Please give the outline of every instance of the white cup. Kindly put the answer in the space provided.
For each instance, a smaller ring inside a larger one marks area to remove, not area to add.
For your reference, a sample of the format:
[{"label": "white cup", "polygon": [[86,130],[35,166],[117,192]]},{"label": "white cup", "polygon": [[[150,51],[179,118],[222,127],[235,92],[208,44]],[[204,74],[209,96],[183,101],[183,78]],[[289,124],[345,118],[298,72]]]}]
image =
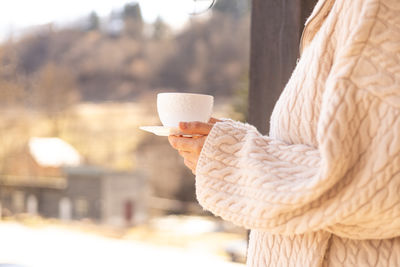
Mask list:
[{"label": "white cup", "polygon": [[208,122],[211,116],[213,108],[214,97],[210,95],[201,94],[181,93],[159,93],[157,96],[157,108],[160,119],[164,127],[179,127],[179,122],[189,122],[193,121]]}]

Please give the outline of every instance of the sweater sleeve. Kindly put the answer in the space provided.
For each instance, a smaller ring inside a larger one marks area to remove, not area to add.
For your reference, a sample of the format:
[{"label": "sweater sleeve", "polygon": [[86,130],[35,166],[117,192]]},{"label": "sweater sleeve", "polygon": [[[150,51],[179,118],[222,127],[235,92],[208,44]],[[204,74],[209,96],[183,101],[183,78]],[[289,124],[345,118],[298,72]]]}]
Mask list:
[{"label": "sweater sleeve", "polygon": [[[199,159],[196,176],[196,191],[199,202],[206,209],[223,218],[243,227],[279,234],[300,234],[313,231],[326,230],[344,237],[363,239],[386,238],[398,236],[400,228],[400,113],[400,82],[399,37],[388,36],[392,31],[382,31],[380,21],[375,19],[370,24],[367,32],[357,35],[347,49],[342,49],[340,57],[336,60],[326,84],[317,131],[318,147],[312,147],[301,144],[288,144],[261,134],[252,126],[232,121],[225,121],[216,124],[208,136]],[[394,23],[395,31],[400,32],[398,24]],[[389,19],[384,26],[390,25]]]}]

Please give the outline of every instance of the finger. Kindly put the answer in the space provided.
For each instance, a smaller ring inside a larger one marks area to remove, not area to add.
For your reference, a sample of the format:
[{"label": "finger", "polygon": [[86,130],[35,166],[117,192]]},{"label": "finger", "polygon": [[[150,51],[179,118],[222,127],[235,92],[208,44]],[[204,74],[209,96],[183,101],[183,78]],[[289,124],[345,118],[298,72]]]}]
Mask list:
[{"label": "finger", "polygon": [[186,166],[193,171],[192,172],[193,174],[195,171],[195,169],[196,165],[192,162],[186,159],[184,161],[185,166]]},{"label": "finger", "polygon": [[189,138],[185,137],[173,136],[172,135],[168,137],[168,139],[172,147],[177,150],[190,152],[198,154],[200,154],[201,151],[205,141],[205,138],[207,137]]},{"label": "finger", "polygon": [[209,121],[209,123],[214,124],[217,122],[221,122],[222,121],[213,117],[211,117]]},{"label": "finger", "polygon": [[191,152],[179,150],[178,152],[179,154],[180,155],[185,158],[189,158],[192,153]]},{"label": "finger", "polygon": [[191,169],[193,174],[196,175],[195,170],[196,172],[197,164],[199,156],[189,152],[183,151],[179,151],[179,153],[183,158],[184,156],[184,162],[186,161],[185,165],[189,168]]},{"label": "finger", "polygon": [[199,155],[191,152],[183,151],[178,151],[179,153],[183,158],[188,160],[192,162],[197,162],[199,157]]},{"label": "finger", "polygon": [[179,125],[180,131],[184,134],[191,134],[208,135],[211,130],[213,126],[214,125],[210,123],[196,122],[180,122]]}]

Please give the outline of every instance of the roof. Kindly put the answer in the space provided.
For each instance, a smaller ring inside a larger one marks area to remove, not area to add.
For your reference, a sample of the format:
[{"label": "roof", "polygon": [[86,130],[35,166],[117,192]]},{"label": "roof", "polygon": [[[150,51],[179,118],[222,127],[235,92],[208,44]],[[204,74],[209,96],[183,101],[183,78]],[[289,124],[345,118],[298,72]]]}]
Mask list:
[{"label": "roof", "polygon": [[47,167],[75,166],[81,165],[82,158],[78,151],[72,146],[63,140],[59,138],[42,138],[34,137],[29,140],[29,151],[34,159],[40,166]]}]

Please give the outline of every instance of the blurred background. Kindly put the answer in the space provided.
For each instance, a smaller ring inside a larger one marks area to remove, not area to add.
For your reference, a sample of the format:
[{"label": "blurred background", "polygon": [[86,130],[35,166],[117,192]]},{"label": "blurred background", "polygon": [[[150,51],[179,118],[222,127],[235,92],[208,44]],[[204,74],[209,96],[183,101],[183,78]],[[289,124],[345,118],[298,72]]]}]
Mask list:
[{"label": "blurred background", "polygon": [[216,103],[213,117],[227,117],[244,121],[247,117],[247,102],[249,62],[250,4],[249,0],[219,0],[210,11],[210,0],[156,0],[130,1],[118,0],[82,1],[14,0],[1,3],[0,17],[0,266],[46,267],[51,266],[195,266],[242,266],[245,259],[247,234],[245,230],[226,223],[206,212],[196,203],[194,177],[184,166],[181,158],[169,145],[167,139],[140,131],[137,127],[145,125],[160,125],[155,107],[156,93],[172,91],[214,94]]}]

